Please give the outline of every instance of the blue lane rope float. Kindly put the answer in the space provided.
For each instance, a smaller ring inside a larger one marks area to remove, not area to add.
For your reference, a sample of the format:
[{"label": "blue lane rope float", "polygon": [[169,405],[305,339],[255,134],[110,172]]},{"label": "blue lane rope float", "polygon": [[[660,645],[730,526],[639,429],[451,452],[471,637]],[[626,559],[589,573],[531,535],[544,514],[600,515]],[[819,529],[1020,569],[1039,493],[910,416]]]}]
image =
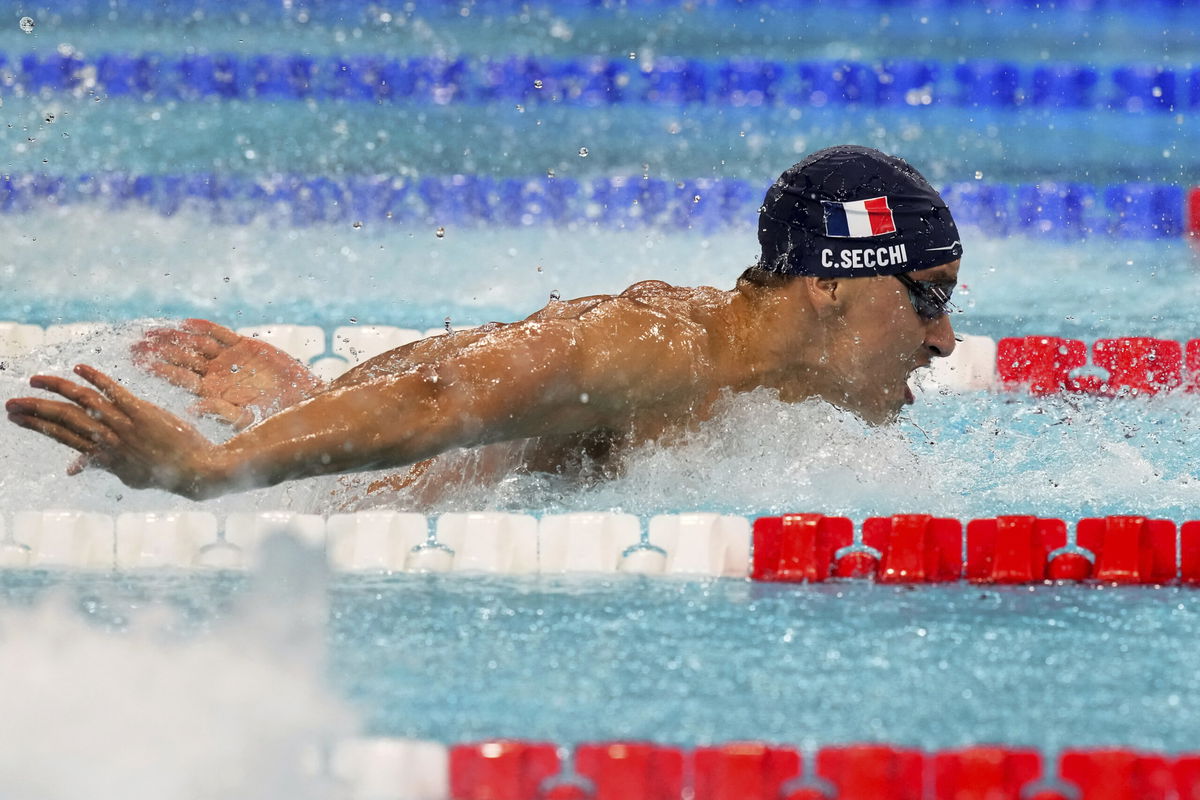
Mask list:
[{"label": "blue lane rope float", "polygon": [[[707,231],[754,224],[765,185],[734,179],[692,179],[676,181],[637,177],[602,177],[580,180],[564,177],[494,177],[479,175],[428,176],[414,179],[377,175],[327,177],[287,175],[253,176],[207,173],[144,175],[108,173],[67,177],[36,174],[0,174],[0,213],[22,213],[45,207],[95,205],[109,210],[140,209],[168,216],[183,212],[199,213],[219,224],[247,224],[259,218],[299,227],[332,223],[373,222],[431,225],[484,225],[509,227],[591,225],[612,229],[637,228]],[[1021,234],[1071,240],[1099,235],[1130,239],[1167,239],[1186,234],[1188,190],[1178,185],[1141,183],[1095,185],[1075,182],[1009,185],[971,181],[947,184],[941,190],[960,223],[997,236]]]},{"label": "blue lane rope float", "polygon": [[58,53],[0,54],[0,94],[74,92],[150,100],[264,100],[309,99],[383,103],[424,102],[440,105],[464,102],[548,103],[587,107],[634,103],[727,105],[737,107],[853,106],[907,108],[930,106],[1000,109],[1102,109],[1121,112],[1178,112],[1200,108],[1200,67],[1173,69],[1151,65],[1119,65],[1103,70],[1084,64],[1060,62],[1031,65],[1007,61],[973,60],[957,64],[907,59],[876,62],[792,61],[741,58],[715,61],[667,56],[643,62],[604,58],[544,59],[518,56],[451,60],[427,57],[395,58],[368,55],[319,58],[305,55],[204,53],[183,55],[103,53],[94,57]]}]

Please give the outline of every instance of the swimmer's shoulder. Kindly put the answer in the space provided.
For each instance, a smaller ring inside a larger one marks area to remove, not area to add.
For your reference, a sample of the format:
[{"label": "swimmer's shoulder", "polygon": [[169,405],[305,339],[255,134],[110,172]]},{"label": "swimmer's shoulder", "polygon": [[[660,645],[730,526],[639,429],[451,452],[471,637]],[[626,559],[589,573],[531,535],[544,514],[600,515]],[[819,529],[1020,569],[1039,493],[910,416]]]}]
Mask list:
[{"label": "swimmer's shoulder", "polygon": [[677,288],[661,281],[644,281],[631,286],[619,294],[601,294],[579,297],[565,300],[553,299],[546,305],[526,318],[523,322],[545,322],[553,320],[578,320],[592,312],[608,312],[624,308],[630,308],[643,303],[653,305],[655,299],[660,299],[669,294],[669,290]]},{"label": "swimmer's shoulder", "polygon": [[708,287],[693,287],[679,286],[658,280],[647,280],[633,284],[619,294],[597,295],[561,301],[553,301],[523,321],[529,323],[562,321],[606,328],[613,326],[681,326],[679,334],[683,334],[695,326],[704,309],[720,301],[721,291]]}]

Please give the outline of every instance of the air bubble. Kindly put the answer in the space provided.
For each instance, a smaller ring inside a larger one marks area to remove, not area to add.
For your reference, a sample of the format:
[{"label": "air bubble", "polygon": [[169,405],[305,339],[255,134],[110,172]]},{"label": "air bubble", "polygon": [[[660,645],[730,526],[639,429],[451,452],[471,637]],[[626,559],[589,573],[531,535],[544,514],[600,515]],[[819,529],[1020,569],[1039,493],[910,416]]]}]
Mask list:
[{"label": "air bubble", "polygon": [[589,151],[587,147],[580,147],[578,153],[579,157],[588,157]]},{"label": "air bubble", "polygon": [[548,168],[547,171],[547,177],[552,179],[556,177],[554,168]]},{"label": "air bubble", "polygon": [[35,25],[34,19],[28,16],[20,18],[19,25],[20,29],[25,33],[28,34],[33,32]]},{"label": "air bubble", "polygon": [[561,297],[560,291],[556,289],[551,291],[549,297],[551,301],[560,301]]},{"label": "air bubble", "polygon": [[435,236],[440,239],[445,237],[446,232],[444,227],[440,226],[435,230]]},{"label": "air bubble", "polygon": [[230,367],[230,371],[231,373],[235,373],[239,372],[240,368],[237,364],[232,364]]},{"label": "air bubble", "polygon": [[355,229],[360,229],[363,227],[363,223],[360,221],[356,221],[352,223],[352,227]]},{"label": "air bubble", "polygon": [[974,174],[975,179],[978,180],[982,180],[983,176],[983,172],[977,170]]},{"label": "air bubble", "polygon": [[543,81],[539,79],[538,79],[534,81],[534,88],[539,90],[543,88]]},{"label": "air bubble", "polygon": [[444,328],[447,333],[452,333],[452,321],[451,317],[447,316],[444,319]]}]

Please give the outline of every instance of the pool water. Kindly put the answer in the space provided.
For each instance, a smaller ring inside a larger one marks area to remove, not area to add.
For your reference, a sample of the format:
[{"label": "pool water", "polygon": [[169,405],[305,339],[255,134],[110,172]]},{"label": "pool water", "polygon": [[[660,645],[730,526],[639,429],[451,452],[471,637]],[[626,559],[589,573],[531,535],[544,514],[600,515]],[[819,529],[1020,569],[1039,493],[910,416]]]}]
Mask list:
[{"label": "pool water", "polygon": [[[172,743],[159,778],[198,763],[280,765],[298,739],[362,732],[455,741],[502,736],[556,741],[644,739],[688,745],[748,738],[811,745],[872,740],[936,748],[994,741],[1053,749],[1104,744],[1183,752],[1200,742],[1197,603],[1191,590],[1054,586],[1026,588],[751,585],[743,581],[322,576],[302,566],[279,581],[315,603],[292,631],[262,622],[294,619],[289,603],[260,605],[246,578],[228,575],[80,575],[20,571],[0,575],[0,712],[0,742],[53,738],[79,717],[81,774],[120,783],[105,725]],[[448,176],[599,178],[648,174],[671,181],[721,177],[765,185],[784,168],[816,148],[850,139],[906,155],[936,182],[1190,185],[1200,171],[1196,128],[1183,112],[1059,109],[812,107],[735,108],[717,103],[592,107],[472,103],[142,99],[81,92],[25,93],[1,91],[0,164],[5,175],[161,175]],[[0,214],[0,319],[40,324],[96,320],[109,325],[86,340],[2,361],[0,394],[23,394],[28,375],[85,361],[117,374],[138,392],[182,414],[189,399],[134,369],[127,348],[152,321],[198,315],[235,327],[272,322],[323,325],[383,324],[423,329],[522,318],[552,297],[617,291],[642,278],[729,287],[756,255],[753,215],[705,231],[571,223],[516,226],[378,220],[300,224],[264,217],[233,225],[188,208],[170,216],[102,199],[59,207],[50,201]],[[1200,395],[1118,400],[920,389],[898,424],[875,429],[824,403],[783,404],[767,390],[734,397],[672,447],[643,446],[627,456],[620,476],[600,483],[532,473],[453,490],[425,511],[494,509],[532,513],[614,509],[644,516],[697,509],[755,516],[807,510],[854,517],[917,511],[966,519],[1015,512],[1067,518],[1130,512],[1181,521],[1199,516]],[[764,4],[513,10],[501,4],[387,12],[327,4],[187,9],[171,18],[131,2],[101,14],[79,3],[38,12],[34,34],[0,30],[0,52],[296,53],[314,55],[636,57],[883,59],[1073,61],[1104,69],[1139,62],[1190,71],[1200,57],[1185,8],[1156,3],[1150,12],[890,3],[794,16]],[[1194,338],[1199,256],[1182,237],[1044,236],[1025,228],[1008,237],[968,228],[955,328],[971,335]],[[7,425],[0,433],[0,513],[69,506],[112,514],[186,507],[223,513],[271,508],[330,514],[355,501],[357,488],[326,478],[194,504],[154,491],[136,492],[95,471],[67,480],[65,450]],[[111,700],[71,692],[53,715],[16,701],[94,667]],[[312,797],[263,766],[246,796]],[[39,767],[56,754],[24,745],[0,747],[0,766]],[[215,696],[231,698],[227,719],[184,724]],[[151,691],[114,675],[168,675]],[[202,744],[225,738],[244,744],[242,758]],[[168,781],[149,787],[158,798],[192,796]],[[302,639],[298,647],[244,646],[258,635],[265,643]],[[211,437],[229,435],[216,422],[200,422]]]},{"label": "pool water", "polygon": [[[751,738],[817,747],[841,742],[880,741],[935,749],[998,742],[1035,746],[1050,752],[1066,747],[1117,745],[1172,752],[1194,749],[1196,726],[1190,709],[1200,700],[1196,671],[1200,608],[1190,590],[1146,588],[937,586],[914,589],[856,583],[819,586],[760,585],[728,580],[430,578],[399,576],[337,579],[328,587],[328,698],[308,713],[307,723],[345,731],[350,718],[366,733],[459,742],[505,736],[566,744],[602,740],[650,740],[686,746]],[[167,642],[198,642],[174,646],[190,683],[178,712],[215,697],[228,704],[261,702],[276,714],[290,691],[325,693],[302,685],[313,677],[312,659],[267,657],[258,644],[241,658],[224,651],[200,661],[195,650],[226,643],[240,608],[228,595],[243,592],[245,581],[196,576],[68,579],[29,575],[5,581],[2,597],[9,608],[65,593],[67,606],[128,647],[120,658],[106,652],[105,666],[171,660]],[[110,705],[140,706],[151,692],[114,680]],[[274,669],[301,685],[270,686]],[[146,607],[170,608],[148,627]],[[67,669],[57,660],[39,665],[57,677]],[[237,706],[227,727],[253,711]],[[66,656],[87,653],[86,636]],[[27,645],[26,655],[52,658]]]}]

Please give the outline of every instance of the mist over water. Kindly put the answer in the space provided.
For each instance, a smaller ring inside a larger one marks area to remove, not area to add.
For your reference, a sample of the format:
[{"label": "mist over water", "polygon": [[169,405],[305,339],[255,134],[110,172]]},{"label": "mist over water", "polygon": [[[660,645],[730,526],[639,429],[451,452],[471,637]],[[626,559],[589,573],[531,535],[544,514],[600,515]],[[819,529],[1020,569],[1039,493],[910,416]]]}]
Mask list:
[{"label": "mist over water", "polygon": [[[358,728],[355,713],[329,688],[325,675],[325,628],[327,616],[323,557],[285,540],[274,540],[253,588],[235,597],[233,609],[198,628],[182,610],[150,595],[145,603],[123,599],[116,585],[104,581],[60,588],[32,605],[8,604],[0,611],[0,780],[0,796],[44,800],[210,800],[250,796],[267,800],[322,800],[338,796],[335,784],[319,775],[319,753]],[[158,576],[162,591],[179,578]]]}]

